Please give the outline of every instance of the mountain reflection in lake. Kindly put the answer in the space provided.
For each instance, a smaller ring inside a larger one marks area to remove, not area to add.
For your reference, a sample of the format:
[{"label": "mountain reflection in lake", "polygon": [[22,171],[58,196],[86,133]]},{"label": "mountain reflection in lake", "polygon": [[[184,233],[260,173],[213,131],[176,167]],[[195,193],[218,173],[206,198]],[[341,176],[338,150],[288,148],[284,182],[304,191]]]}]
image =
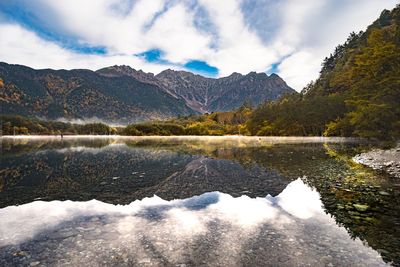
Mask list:
[{"label": "mountain reflection in lake", "polygon": [[361,166],[351,161],[351,156],[357,151],[359,144],[331,139],[205,138],[126,138],[2,139],[0,194],[0,266],[30,265],[113,266],[117,265],[162,266],[166,265],[257,266],[379,266],[400,264],[400,219],[399,182],[392,178]]}]

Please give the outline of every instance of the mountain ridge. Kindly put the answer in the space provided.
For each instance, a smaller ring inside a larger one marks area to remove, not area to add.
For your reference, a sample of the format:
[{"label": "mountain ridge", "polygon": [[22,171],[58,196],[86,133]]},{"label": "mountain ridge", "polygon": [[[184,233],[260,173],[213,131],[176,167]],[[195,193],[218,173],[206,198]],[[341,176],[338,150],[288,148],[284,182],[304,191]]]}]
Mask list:
[{"label": "mountain ridge", "polygon": [[97,118],[105,122],[115,122],[126,123],[151,119],[160,119],[168,118],[182,114],[189,115],[195,113],[181,101],[171,97],[156,86],[141,82],[135,79],[127,77],[103,77],[90,70],[57,70],[47,69],[37,70],[21,65],[10,65],[6,63],[0,63],[0,77],[4,84],[0,89],[1,114],[15,114],[27,116],[32,116],[49,119],[57,119],[61,118],[72,119],[85,119]]},{"label": "mountain ridge", "polygon": [[128,124],[128,123],[169,118],[216,111],[231,110],[239,107],[245,102],[251,102],[257,105],[264,101],[276,99],[286,93],[295,92],[279,76],[253,73],[246,75],[235,73],[227,77],[215,79],[188,72],[168,69],[156,75],[132,68],[128,66],[112,66],[94,71],[83,69],[64,70],[42,69],[37,70],[26,66],[0,62],[0,94],[1,114],[31,116],[48,119],[79,119],[84,120],[94,118],[104,122]]},{"label": "mountain ridge", "polygon": [[[143,72],[142,70],[137,70],[125,65],[120,66],[116,65],[97,70],[96,72],[106,76],[131,76],[143,82],[154,84],[159,86],[172,96],[184,100],[189,107],[198,112],[203,113],[209,113],[215,111],[228,111],[239,107],[245,101],[240,101],[244,98],[257,106],[266,100],[274,100],[286,93],[294,93],[293,89],[289,87],[283,79],[274,73],[269,76],[265,73],[250,72],[245,75],[235,72],[228,76],[217,78],[211,78],[196,74],[187,71],[167,69],[157,74]],[[253,89],[254,96],[241,94],[240,90],[246,91],[251,90],[253,86],[252,82],[258,80],[266,82],[264,87],[258,83],[259,90],[255,93]],[[230,97],[236,98],[230,103],[226,103],[221,97],[231,92]],[[242,79],[243,84],[238,88],[233,83],[237,82]],[[267,90],[269,95],[264,95],[262,89]],[[245,81],[248,77],[251,81]]]}]

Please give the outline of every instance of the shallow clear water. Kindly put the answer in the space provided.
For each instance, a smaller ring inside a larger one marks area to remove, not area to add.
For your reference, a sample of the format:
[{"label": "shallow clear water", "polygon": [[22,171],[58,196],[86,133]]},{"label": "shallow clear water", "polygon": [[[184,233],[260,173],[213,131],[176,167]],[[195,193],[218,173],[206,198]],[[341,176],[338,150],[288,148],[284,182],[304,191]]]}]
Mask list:
[{"label": "shallow clear water", "polygon": [[354,163],[351,158],[363,145],[348,139],[292,138],[185,138],[68,138],[2,139],[0,183],[0,266],[34,265],[39,266],[186,266],[380,266],[400,264],[400,181],[396,179]]}]

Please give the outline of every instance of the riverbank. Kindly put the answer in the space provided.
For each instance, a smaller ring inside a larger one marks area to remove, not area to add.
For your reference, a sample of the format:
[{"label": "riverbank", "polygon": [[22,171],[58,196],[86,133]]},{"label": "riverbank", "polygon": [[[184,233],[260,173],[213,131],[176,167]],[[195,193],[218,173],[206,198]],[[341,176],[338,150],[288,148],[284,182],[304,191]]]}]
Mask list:
[{"label": "riverbank", "polygon": [[385,150],[381,149],[374,149],[368,152],[362,153],[357,155],[352,159],[356,162],[367,166],[377,170],[381,170],[386,172],[395,177],[400,178],[400,144],[399,142],[395,148]]}]

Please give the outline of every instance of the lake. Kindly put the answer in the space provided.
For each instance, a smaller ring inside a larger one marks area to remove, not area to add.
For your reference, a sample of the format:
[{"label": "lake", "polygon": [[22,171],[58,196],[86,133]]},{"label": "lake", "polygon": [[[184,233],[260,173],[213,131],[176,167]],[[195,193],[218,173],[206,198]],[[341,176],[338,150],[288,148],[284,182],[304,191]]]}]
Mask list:
[{"label": "lake", "polygon": [[334,138],[202,137],[60,137],[1,138],[0,207],[0,266],[392,266],[400,266],[400,180],[356,163],[351,158],[370,145],[353,139]]}]

